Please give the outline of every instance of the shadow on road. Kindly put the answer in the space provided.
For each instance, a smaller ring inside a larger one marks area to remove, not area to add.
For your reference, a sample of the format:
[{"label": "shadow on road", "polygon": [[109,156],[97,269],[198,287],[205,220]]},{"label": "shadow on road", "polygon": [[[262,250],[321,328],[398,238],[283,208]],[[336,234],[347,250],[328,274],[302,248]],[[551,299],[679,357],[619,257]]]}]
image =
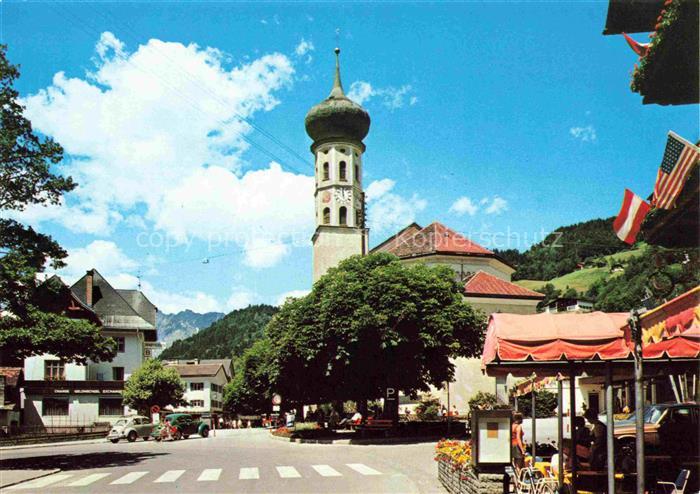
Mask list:
[{"label": "shadow on road", "polygon": [[0,459],[0,470],[25,470],[29,469],[44,470],[58,468],[65,470],[74,470],[121,466],[133,465],[154,457],[166,455],[170,453],[126,452],[95,452],[82,454],[63,454],[7,459]]}]

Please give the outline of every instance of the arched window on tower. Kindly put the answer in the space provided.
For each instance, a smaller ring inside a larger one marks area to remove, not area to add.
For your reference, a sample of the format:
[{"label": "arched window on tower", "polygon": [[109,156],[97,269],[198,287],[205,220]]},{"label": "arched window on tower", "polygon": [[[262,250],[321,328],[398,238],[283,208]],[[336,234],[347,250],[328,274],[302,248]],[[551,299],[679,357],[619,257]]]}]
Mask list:
[{"label": "arched window on tower", "polygon": [[347,181],[347,166],[345,161],[341,161],[339,164],[339,180],[342,181]]},{"label": "arched window on tower", "polygon": [[339,224],[343,226],[347,226],[347,208],[343,206],[339,208]]},{"label": "arched window on tower", "polygon": [[327,207],[323,209],[323,224],[327,225],[330,224],[330,208]]},{"label": "arched window on tower", "polygon": [[359,170],[359,166],[360,165],[356,164],[354,166],[354,176],[355,182],[360,183],[361,181],[361,179]]},{"label": "arched window on tower", "polygon": [[326,161],[323,165],[323,180],[329,180],[329,163],[327,162]]}]

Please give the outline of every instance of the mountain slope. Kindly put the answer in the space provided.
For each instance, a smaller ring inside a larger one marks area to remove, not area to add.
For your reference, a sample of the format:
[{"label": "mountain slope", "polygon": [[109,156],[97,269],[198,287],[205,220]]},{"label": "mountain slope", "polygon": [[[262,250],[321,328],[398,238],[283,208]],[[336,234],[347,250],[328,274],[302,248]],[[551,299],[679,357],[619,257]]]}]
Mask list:
[{"label": "mountain slope", "polygon": [[210,312],[202,314],[194,312],[190,310],[185,310],[175,314],[157,313],[157,324],[159,339],[169,345],[173,341],[186,338],[196,333],[201,329],[209,326],[216,321],[222,318],[225,314],[217,312]]},{"label": "mountain slope", "polygon": [[262,337],[264,328],[278,309],[274,306],[264,305],[252,305],[246,308],[233,311],[222,318],[214,322],[208,327],[187,338],[175,342],[160,354],[159,359],[180,359],[199,358],[203,359],[228,358],[239,356],[256,341]]}]

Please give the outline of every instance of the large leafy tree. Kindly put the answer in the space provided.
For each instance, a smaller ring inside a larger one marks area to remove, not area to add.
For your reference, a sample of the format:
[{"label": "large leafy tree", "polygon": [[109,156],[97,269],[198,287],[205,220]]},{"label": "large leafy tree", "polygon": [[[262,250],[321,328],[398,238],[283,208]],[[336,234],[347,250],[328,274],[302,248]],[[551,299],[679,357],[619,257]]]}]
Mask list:
[{"label": "large leafy tree", "polygon": [[286,303],[268,326],[267,335],[274,343],[274,355],[271,373],[275,389],[288,399],[305,403],[348,399],[363,400],[380,397],[387,386],[394,387],[408,394],[429,390],[429,385],[439,386],[453,377],[454,369],[451,358],[478,356],[481,351],[486,318],[463,300],[462,288],[455,280],[453,271],[446,267],[428,267],[424,265],[405,266],[392,254],[378,253],[363,257],[357,256],[345,260],[318,281],[309,295]]},{"label": "large leafy tree", "polygon": [[175,368],[164,366],[161,361],[154,359],[149,359],[126,380],[123,393],[123,404],[143,414],[147,414],[152,406],[156,405],[162,408],[169,406],[178,406],[188,403],[184,399],[185,385]]},{"label": "large leafy tree", "polygon": [[47,264],[56,269],[64,266],[65,251],[50,237],[7,217],[9,212],[23,210],[29,205],[59,204],[63,194],[75,188],[76,184],[68,177],[63,177],[52,172],[51,167],[62,161],[63,153],[61,146],[49,138],[41,138],[35,134],[29,121],[23,115],[24,108],[18,102],[18,92],[12,87],[19,74],[18,67],[11,64],[6,57],[6,45],[0,45],[0,212],[3,216],[0,220],[0,314],[0,357],[3,363],[11,363],[33,354],[51,353],[66,360],[73,360],[84,363],[87,359],[98,360],[111,359],[116,351],[113,340],[101,336],[98,327],[85,321],[70,319],[59,313],[48,313],[40,311],[36,298],[37,274],[42,272]]},{"label": "large leafy tree", "polygon": [[234,364],[234,378],[225,386],[224,397],[224,405],[226,409],[234,413],[246,415],[270,412],[271,407],[272,389],[270,377],[273,353],[271,341],[266,338],[259,340],[240,357]]}]

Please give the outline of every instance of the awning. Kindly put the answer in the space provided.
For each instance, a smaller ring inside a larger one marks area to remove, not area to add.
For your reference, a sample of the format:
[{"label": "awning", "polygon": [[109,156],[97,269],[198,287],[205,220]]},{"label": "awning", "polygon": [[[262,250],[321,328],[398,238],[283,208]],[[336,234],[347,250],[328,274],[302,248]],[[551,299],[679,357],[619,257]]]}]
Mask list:
[{"label": "awning", "polygon": [[648,312],[641,316],[643,348],[643,359],[674,358],[700,358],[700,287],[696,287],[668,302]]},{"label": "awning", "polygon": [[630,349],[626,342],[624,329],[629,313],[615,313],[593,312],[591,313],[570,313],[556,314],[546,313],[527,315],[495,313],[490,317],[482,359],[482,367],[503,361],[514,362],[530,361],[537,362],[625,359],[630,355]]}]

